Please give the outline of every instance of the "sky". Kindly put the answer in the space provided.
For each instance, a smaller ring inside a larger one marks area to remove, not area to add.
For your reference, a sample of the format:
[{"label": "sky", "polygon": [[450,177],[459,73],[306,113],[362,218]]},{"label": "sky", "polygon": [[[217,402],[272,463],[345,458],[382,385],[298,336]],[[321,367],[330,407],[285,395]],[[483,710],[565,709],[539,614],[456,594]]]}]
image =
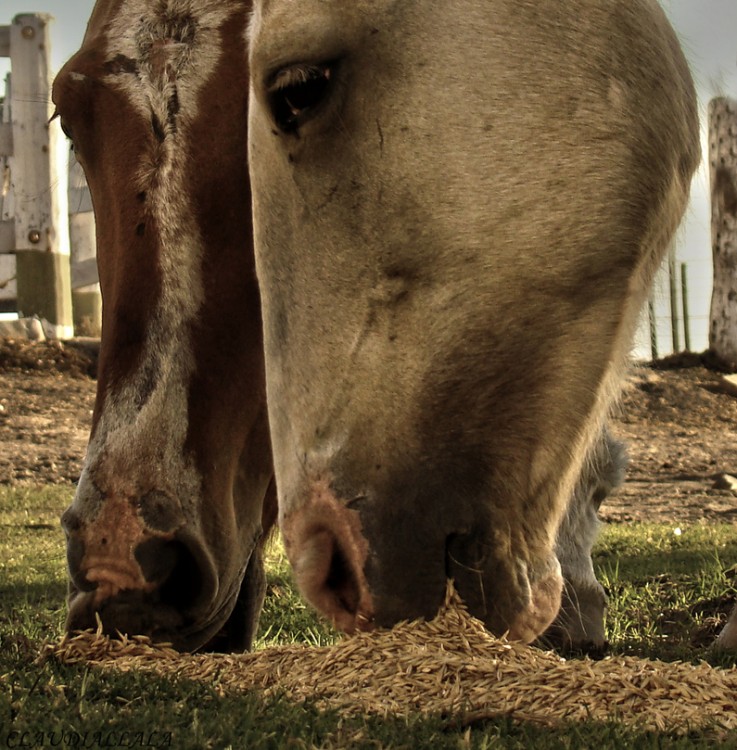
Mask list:
[{"label": "sky", "polygon": [[[702,119],[702,152],[706,152],[706,113],[709,100],[714,96],[725,95],[737,98],[737,0],[660,0],[681,39],[696,82]],[[692,350],[701,350],[707,347],[708,318],[711,289],[711,249],[708,169],[703,164],[692,185],[691,202],[677,240],[677,259],[688,264],[690,326]],[[79,47],[94,0],[0,0],[0,24],[8,24],[16,14],[26,12],[44,12],[56,18],[51,27],[52,39],[52,64],[55,71]],[[671,346],[670,325],[667,316],[667,283],[661,275],[656,284],[656,302],[658,313],[658,333],[660,354],[669,351]],[[645,326],[638,332],[636,356],[647,356]],[[10,67],[9,61],[0,59],[0,81]]]}]

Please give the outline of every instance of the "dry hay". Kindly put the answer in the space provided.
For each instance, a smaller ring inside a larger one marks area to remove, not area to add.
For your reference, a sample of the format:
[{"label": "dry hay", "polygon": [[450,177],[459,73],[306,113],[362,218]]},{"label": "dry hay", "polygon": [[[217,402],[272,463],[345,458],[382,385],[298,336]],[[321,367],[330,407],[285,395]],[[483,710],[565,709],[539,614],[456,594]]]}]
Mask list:
[{"label": "dry hay", "polygon": [[704,662],[696,666],[630,657],[610,657],[600,661],[566,660],[553,653],[505,641],[489,634],[481,622],[471,616],[450,587],[445,605],[434,620],[402,623],[389,630],[357,634],[329,647],[281,646],[242,655],[184,654],[140,636],[118,640],[90,631],[63,637],[59,643],[45,645],[44,654],[67,664],[81,663],[120,670],[151,670],[157,674],[207,682],[222,694],[261,690],[267,695],[282,694],[296,700],[312,699],[319,706],[338,708],[341,712],[404,715],[416,712],[457,718],[459,724],[500,716],[548,724],[582,720],[620,720],[647,729],[681,731],[707,726],[729,730],[737,728],[737,668],[717,669]]}]

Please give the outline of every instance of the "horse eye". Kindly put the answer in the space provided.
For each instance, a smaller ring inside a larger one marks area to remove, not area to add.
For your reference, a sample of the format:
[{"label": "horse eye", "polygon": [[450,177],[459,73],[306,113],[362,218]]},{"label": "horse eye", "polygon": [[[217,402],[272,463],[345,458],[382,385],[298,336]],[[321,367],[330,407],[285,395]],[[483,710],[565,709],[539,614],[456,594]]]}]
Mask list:
[{"label": "horse eye", "polygon": [[49,122],[53,121],[54,119],[58,119],[60,128],[65,136],[68,140],[73,142],[73,135],[71,129],[64,119],[57,110],[54,114]]},{"label": "horse eye", "polygon": [[72,151],[76,151],[74,143],[73,134],[71,129],[59,112],[57,108],[49,121],[50,124],[54,119],[58,119],[60,126],[60,128],[65,136],[69,140]]},{"label": "horse eye", "polygon": [[65,136],[71,141],[73,141],[73,134],[71,129],[66,123],[63,118],[59,119],[61,129]]},{"label": "horse eye", "polygon": [[333,66],[326,64],[324,65],[297,65],[283,69],[276,74],[269,87],[269,97],[272,114],[277,125],[283,132],[290,133],[294,132],[311,116],[327,95],[333,75]]}]

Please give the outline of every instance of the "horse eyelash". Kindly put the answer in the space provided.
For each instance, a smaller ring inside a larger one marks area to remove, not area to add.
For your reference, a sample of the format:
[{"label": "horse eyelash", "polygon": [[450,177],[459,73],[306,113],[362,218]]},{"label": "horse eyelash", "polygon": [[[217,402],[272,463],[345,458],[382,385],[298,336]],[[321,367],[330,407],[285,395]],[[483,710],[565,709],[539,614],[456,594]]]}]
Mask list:
[{"label": "horse eyelash", "polygon": [[62,132],[67,140],[71,143],[73,148],[73,140],[71,130],[64,124],[63,119],[60,113],[56,107],[53,114],[49,119],[47,124],[49,125],[58,118]]},{"label": "horse eyelash", "polygon": [[308,83],[317,78],[322,77],[329,81],[332,74],[331,66],[327,65],[297,65],[282,69],[275,74],[268,88],[268,93],[276,93],[297,85]]}]

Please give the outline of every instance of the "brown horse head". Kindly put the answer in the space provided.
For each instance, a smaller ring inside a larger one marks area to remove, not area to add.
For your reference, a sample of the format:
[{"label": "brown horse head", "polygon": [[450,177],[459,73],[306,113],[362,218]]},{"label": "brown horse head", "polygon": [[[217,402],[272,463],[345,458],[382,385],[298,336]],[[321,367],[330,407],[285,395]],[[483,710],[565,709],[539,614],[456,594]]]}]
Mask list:
[{"label": "brown horse head", "polygon": [[244,32],[251,3],[239,0],[97,0],[82,46],[56,77],[53,94],[59,116],[88,178],[96,218],[99,274],[103,298],[103,320],[97,396],[86,460],[74,501],[61,520],[67,533],[70,586],[68,629],[91,627],[99,614],[106,632],[146,633],[181,649],[210,648],[239,649],[250,646],[265,592],[260,546],[275,516],[270,445],[266,417],[260,308],[254,268],[246,144],[248,76]]}]

